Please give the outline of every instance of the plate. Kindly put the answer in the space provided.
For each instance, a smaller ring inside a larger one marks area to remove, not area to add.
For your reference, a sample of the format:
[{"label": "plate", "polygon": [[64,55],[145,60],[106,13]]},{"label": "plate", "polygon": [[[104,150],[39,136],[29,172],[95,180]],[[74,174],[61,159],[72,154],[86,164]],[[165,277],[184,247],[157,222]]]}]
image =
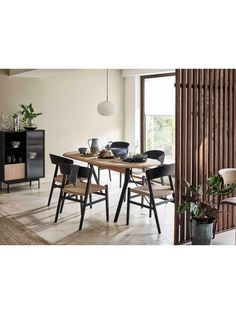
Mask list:
[{"label": "plate", "polygon": [[87,153],[85,154],[80,154],[81,156],[88,157],[95,157],[99,155],[95,154]]},{"label": "plate", "polygon": [[112,156],[108,156],[102,157],[100,156],[97,158],[102,159],[114,159],[116,157]]},{"label": "plate", "polygon": [[122,160],[125,162],[132,162],[143,163],[147,161],[147,160],[146,156],[145,158],[137,158],[127,157]]}]

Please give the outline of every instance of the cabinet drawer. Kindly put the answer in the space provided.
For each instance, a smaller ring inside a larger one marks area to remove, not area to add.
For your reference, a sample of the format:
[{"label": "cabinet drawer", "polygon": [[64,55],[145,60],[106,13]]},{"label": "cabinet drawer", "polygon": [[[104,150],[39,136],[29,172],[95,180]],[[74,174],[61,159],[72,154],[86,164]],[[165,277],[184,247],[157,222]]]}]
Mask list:
[{"label": "cabinet drawer", "polygon": [[22,179],[26,178],[25,177],[25,163],[17,163],[19,164],[14,164],[4,165],[4,180],[7,181]]}]

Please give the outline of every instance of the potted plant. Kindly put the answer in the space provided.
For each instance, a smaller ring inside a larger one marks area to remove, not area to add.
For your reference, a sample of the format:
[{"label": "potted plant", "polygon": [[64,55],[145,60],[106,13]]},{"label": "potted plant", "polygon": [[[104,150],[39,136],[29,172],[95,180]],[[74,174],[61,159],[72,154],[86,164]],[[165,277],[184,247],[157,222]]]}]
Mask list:
[{"label": "potted plant", "polygon": [[212,236],[213,224],[217,218],[219,213],[219,209],[215,208],[213,201],[215,195],[221,197],[231,194],[235,190],[236,184],[231,184],[225,187],[222,187],[222,179],[218,174],[213,176],[209,177],[205,186],[201,185],[195,186],[186,181],[185,182],[187,193],[183,195],[184,203],[178,207],[177,212],[180,214],[184,213],[186,210],[190,210],[190,217],[191,239],[193,245],[205,245],[210,244]]},{"label": "potted plant", "polygon": [[21,110],[20,112],[21,114],[21,120],[24,124],[24,128],[27,129],[36,129],[38,125],[34,124],[34,119],[38,116],[43,114],[41,113],[37,113],[35,112],[33,107],[32,104],[26,105],[21,104],[20,106]]}]

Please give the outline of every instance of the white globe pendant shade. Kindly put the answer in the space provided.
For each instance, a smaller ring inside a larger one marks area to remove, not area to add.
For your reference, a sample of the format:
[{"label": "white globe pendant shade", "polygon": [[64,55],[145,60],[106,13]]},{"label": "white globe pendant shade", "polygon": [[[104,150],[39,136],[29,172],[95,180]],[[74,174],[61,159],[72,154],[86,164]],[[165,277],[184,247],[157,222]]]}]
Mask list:
[{"label": "white globe pendant shade", "polygon": [[113,115],[116,111],[117,110],[117,106],[111,101],[108,100],[108,68],[106,71],[106,100],[99,103],[97,107],[98,113],[103,116],[109,116]]},{"label": "white globe pendant shade", "polygon": [[99,114],[103,116],[109,116],[114,114],[117,110],[117,106],[111,101],[104,101],[99,103],[97,109]]}]

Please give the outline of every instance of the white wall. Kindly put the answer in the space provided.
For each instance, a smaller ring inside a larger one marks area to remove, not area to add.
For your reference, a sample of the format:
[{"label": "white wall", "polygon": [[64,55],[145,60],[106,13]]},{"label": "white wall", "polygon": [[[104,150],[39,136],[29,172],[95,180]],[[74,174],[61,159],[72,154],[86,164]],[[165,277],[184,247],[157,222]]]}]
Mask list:
[{"label": "white wall", "polygon": [[0,70],[0,113],[12,113],[17,110],[19,104],[26,104],[33,103],[36,111],[43,112],[43,115],[38,117],[35,121],[40,129],[45,129],[46,135],[46,176],[45,181],[50,181],[53,173],[53,168],[50,163],[48,153],[62,154],[66,151],[75,150],[80,146],[87,146],[87,139],[94,137],[99,137],[101,146],[105,144],[107,139],[118,140],[124,140],[124,78],[122,78],[120,70],[109,70],[109,99],[113,101],[119,106],[116,114],[110,117],[106,117],[100,116],[97,112],[97,104],[105,99],[106,89],[105,79],[106,79],[105,70],[74,70],[63,72],[58,71],[58,75],[37,79],[39,78],[8,77],[8,70]]},{"label": "white wall", "polygon": [[136,76],[125,77],[125,137],[126,141],[130,143],[130,151],[133,152],[135,151],[135,142],[139,141],[138,142],[138,147],[136,148],[136,152],[140,151],[140,77]]}]

